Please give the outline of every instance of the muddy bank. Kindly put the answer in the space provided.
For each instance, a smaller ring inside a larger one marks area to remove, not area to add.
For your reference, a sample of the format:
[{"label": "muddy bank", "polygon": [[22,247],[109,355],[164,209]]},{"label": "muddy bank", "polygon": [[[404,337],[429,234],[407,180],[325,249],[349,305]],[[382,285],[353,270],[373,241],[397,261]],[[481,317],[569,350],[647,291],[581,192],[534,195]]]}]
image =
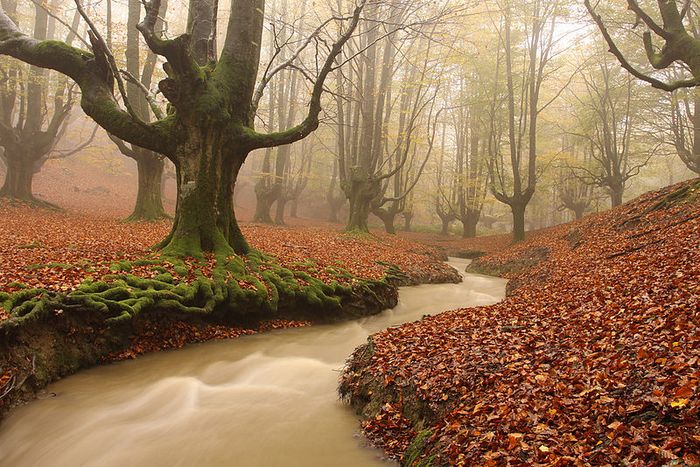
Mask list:
[{"label": "muddy bank", "polygon": [[0,420],[13,407],[36,398],[51,382],[97,364],[129,358],[154,350],[180,348],[187,344],[215,339],[227,339],[275,328],[336,322],[370,316],[395,306],[398,298],[398,287],[426,282],[435,283],[455,283],[460,277],[453,268],[439,268],[406,274],[394,267],[388,269],[386,278],[381,281],[360,281],[352,288],[339,288],[329,295],[332,300],[310,301],[300,293],[287,295],[280,288],[277,306],[272,312],[267,305],[254,310],[255,304],[249,303],[244,313],[224,313],[220,311],[207,315],[166,310],[152,310],[137,315],[130,319],[116,321],[90,307],[69,305],[62,307],[59,301],[33,319],[11,318],[0,322]]}]

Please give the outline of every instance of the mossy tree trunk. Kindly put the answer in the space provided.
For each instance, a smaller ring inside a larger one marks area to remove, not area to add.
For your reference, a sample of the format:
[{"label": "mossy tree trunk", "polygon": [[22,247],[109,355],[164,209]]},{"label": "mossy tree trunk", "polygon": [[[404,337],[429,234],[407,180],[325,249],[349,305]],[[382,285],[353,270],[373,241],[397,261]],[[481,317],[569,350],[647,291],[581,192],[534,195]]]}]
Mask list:
[{"label": "mossy tree trunk", "polygon": [[349,202],[349,210],[347,228],[348,231],[358,231],[369,232],[369,217],[371,210],[371,203],[380,194],[380,182],[373,180],[359,168],[348,180],[344,181],[341,185]]},{"label": "mossy tree trunk", "polygon": [[128,220],[133,221],[142,220],[153,221],[168,217],[163,207],[162,194],[162,185],[164,170],[164,161],[157,157],[147,157],[143,159],[137,159],[138,175],[138,192],[134,210]]},{"label": "mossy tree trunk", "polygon": [[[272,133],[260,133],[255,130],[254,121],[260,99],[272,77],[267,70],[257,84],[264,17],[265,0],[231,0],[228,29],[220,54],[214,54],[217,18],[199,23],[186,34],[170,39],[161,36],[157,23],[164,14],[160,0],[143,1],[146,14],[137,27],[152,52],[165,58],[164,70],[167,77],[158,83],[159,90],[169,103],[169,112],[151,123],[144,121],[125,98],[125,111],[113,95],[113,89],[124,89],[124,84],[105,43],[96,31],[91,31],[92,52],[87,52],[57,41],[42,41],[24,35],[4,12],[0,9],[0,53],[40,67],[53,69],[72,78],[81,87],[81,104],[86,113],[111,134],[134,145],[163,155],[174,162],[178,175],[178,193],[177,210],[171,234],[160,244],[164,253],[180,256],[200,256],[207,251],[220,254],[245,253],[250,250],[237,224],[232,203],[232,193],[240,168],[252,150],[291,144],[306,137],[318,128],[325,82],[343,49],[357,29],[366,0],[362,0],[351,15],[331,21],[341,32],[324,59],[319,57],[318,73],[313,84],[307,114],[302,122],[288,129]],[[190,0],[190,10],[203,11],[212,6],[204,0]],[[200,41],[210,41],[205,48]]]},{"label": "mossy tree trunk", "polygon": [[273,220],[271,216],[271,210],[276,198],[275,190],[275,186],[265,184],[260,181],[255,185],[256,201],[256,207],[254,217],[254,222],[272,224]]},{"label": "mossy tree trunk", "polygon": [[[122,154],[135,160],[137,164],[138,176],[138,188],[137,197],[133,212],[126,220],[130,221],[155,221],[169,217],[163,208],[162,181],[165,163],[164,157],[150,150],[127,144],[118,138],[112,137],[113,141],[117,146]],[[146,92],[151,86],[157,60],[156,54],[150,52],[142,64],[139,33],[136,28],[140,18],[141,5],[139,0],[129,0],[128,7],[127,38],[125,55],[126,59],[126,69],[134,78],[139,77],[141,86],[133,82],[128,82],[126,88],[127,95],[136,115],[145,121],[151,121],[151,111],[148,104]],[[167,10],[167,0],[164,0],[163,8]],[[160,23],[156,27],[163,27]],[[108,44],[112,40],[108,38]]]}]

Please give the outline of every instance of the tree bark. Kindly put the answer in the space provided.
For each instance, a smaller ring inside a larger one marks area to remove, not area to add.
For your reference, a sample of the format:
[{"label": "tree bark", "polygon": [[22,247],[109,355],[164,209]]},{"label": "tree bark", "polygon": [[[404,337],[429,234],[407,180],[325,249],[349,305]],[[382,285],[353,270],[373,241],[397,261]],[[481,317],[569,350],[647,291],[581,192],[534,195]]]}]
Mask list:
[{"label": "tree bark", "polygon": [[463,224],[463,238],[475,238],[477,235],[477,226],[479,222],[480,218],[480,211],[468,210],[464,219],[462,222]]},{"label": "tree bark", "polygon": [[519,242],[525,240],[525,214],[527,203],[513,203],[510,205],[513,219],[513,238],[514,242]]},{"label": "tree bark", "polygon": [[611,206],[614,207],[620,206],[623,202],[624,188],[620,187],[610,187]]},{"label": "tree bark", "polygon": [[270,213],[275,200],[277,197],[275,193],[275,185],[271,186],[260,181],[259,180],[255,187],[256,199],[256,208],[253,221],[258,223],[273,224],[273,220]]},{"label": "tree bark", "polygon": [[128,221],[155,221],[168,217],[163,207],[162,196],[162,184],[164,169],[164,162],[156,157],[145,157],[136,159],[138,172],[138,190],[137,197],[133,213],[129,216]]},{"label": "tree bark", "polygon": [[202,252],[212,252],[218,255],[247,254],[250,249],[239,228],[232,205],[232,195],[234,184],[241,166],[248,154],[244,150],[231,157],[227,157],[227,151],[221,147],[220,131],[189,131],[189,144],[185,144],[176,156],[179,161],[178,180],[179,191],[177,212],[171,233],[161,245],[163,253],[179,257],[188,256],[201,256]]},{"label": "tree bark", "polygon": [[0,196],[27,201],[35,201],[32,191],[33,176],[35,172],[33,160],[27,157],[21,156],[19,157],[7,157],[6,177],[1,190],[0,188]]},{"label": "tree bark", "polygon": [[441,233],[442,236],[448,236],[449,234],[449,228],[452,221],[450,219],[444,218],[442,219],[441,220],[442,224]]}]

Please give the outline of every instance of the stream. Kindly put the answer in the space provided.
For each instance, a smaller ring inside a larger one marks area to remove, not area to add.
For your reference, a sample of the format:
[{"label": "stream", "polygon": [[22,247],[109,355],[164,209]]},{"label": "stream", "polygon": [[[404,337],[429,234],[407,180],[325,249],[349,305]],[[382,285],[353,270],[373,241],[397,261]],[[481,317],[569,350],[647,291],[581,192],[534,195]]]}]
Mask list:
[{"label": "stream", "polygon": [[[430,285],[401,288],[398,307],[375,316],[351,322],[277,331],[230,340],[194,345],[178,351],[153,353],[134,360],[89,369],[51,385],[47,390],[57,396],[35,401],[13,411],[0,428],[0,466],[67,466],[345,466],[388,465],[381,451],[368,447],[360,433],[358,417],[338,399],[337,389],[339,374],[347,357],[373,333],[388,327],[419,319],[424,315],[457,308],[491,304],[503,299],[506,280],[467,274],[462,284]],[[450,265],[463,272],[468,260],[451,259]]]}]

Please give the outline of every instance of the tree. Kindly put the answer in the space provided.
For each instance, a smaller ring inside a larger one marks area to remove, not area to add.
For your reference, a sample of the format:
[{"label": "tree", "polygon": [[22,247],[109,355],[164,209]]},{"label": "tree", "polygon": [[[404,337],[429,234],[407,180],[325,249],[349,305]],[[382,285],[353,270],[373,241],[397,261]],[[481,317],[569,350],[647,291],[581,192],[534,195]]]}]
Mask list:
[{"label": "tree", "polygon": [[[696,88],[700,83],[700,30],[697,23],[698,7],[693,1],[684,1],[679,9],[679,2],[672,0],[657,1],[657,11],[652,13],[649,8],[645,9],[635,0],[627,0],[628,8],[635,16],[636,20],[632,28],[642,24],[647,28],[642,37],[645,54],[649,65],[655,70],[676,70],[674,63],[679,62],[685,65],[690,73],[691,77],[679,77],[667,82],[660,77],[654,76],[654,71],[647,72],[632,64],[629,54],[625,54],[618,46],[617,42],[607,27],[604,20],[589,0],[585,0],[584,4],[598,27],[609,47],[610,51],[630,74],[656,88],[669,92],[685,88]],[[686,106],[685,113],[692,123],[692,132],[685,128],[684,110],[674,103],[674,117],[671,130],[675,139],[678,154],[689,169],[700,174],[700,144],[695,136],[700,134],[700,118],[696,118],[689,110],[691,106]],[[664,42],[661,48],[654,45],[654,37]],[[661,17],[662,23],[658,23],[655,17]],[[672,73],[674,77],[678,74]]]},{"label": "tree", "polygon": [[644,147],[642,135],[638,128],[641,124],[642,104],[643,92],[634,83],[631,77],[614,69],[604,57],[594,66],[598,69],[582,76],[585,82],[586,92],[583,98],[578,98],[580,105],[578,109],[580,126],[582,131],[578,136],[588,141],[590,164],[577,166],[574,171],[585,183],[601,187],[608,191],[613,208],[622,204],[625,189],[630,179],[638,175],[640,171],[648,162],[654,151]]},{"label": "tree", "polygon": [[557,193],[562,204],[561,208],[572,211],[576,220],[581,219],[592,202],[593,190],[593,184],[587,183],[578,176],[572,167],[590,166],[590,157],[591,151],[586,149],[591,145],[586,139],[569,135],[565,135],[563,139],[563,148],[562,152],[565,158],[565,164],[558,168],[557,179]]},{"label": "tree", "polygon": [[[150,121],[152,112],[162,117],[164,113],[154,104],[149,106],[148,99],[155,99],[149,95],[157,60],[156,54],[149,53],[142,67],[139,40],[139,34],[136,28],[140,18],[140,0],[129,0],[126,42],[126,95],[137,116],[144,121]],[[137,199],[132,214],[127,218],[131,221],[154,221],[168,217],[163,207],[162,196],[162,182],[165,164],[163,156],[150,150],[126,143],[117,137],[110,135],[111,139],[117,146],[122,154],[136,161],[137,165],[138,181]],[[161,6],[163,10],[167,10],[167,0]],[[157,29],[163,26],[156,24]],[[162,24],[162,19],[157,22]],[[108,41],[110,36],[108,31]]]},{"label": "tree", "polygon": [[[47,73],[44,69],[33,66],[28,68],[14,65],[0,69],[0,145],[5,149],[1,157],[7,169],[5,180],[0,192],[0,196],[36,202],[32,192],[32,184],[34,176],[41,168],[64,133],[74,101],[73,89],[66,80],[60,80],[53,86],[49,85]],[[34,3],[35,10],[33,32],[38,39],[44,40],[55,30],[46,8],[38,3]],[[7,17],[17,20],[17,0],[2,0],[2,7]],[[75,36],[71,31],[66,40],[67,45],[72,42]],[[53,104],[49,105],[47,100],[53,94]]]},{"label": "tree", "polygon": [[700,174],[700,112],[700,90],[696,89],[691,90],[677,91],[671,95],[670,104],[670,127],[672,139],[676,152],[687,168],[697,174]]},{"label": "tree", "polygon": [[[256,149],[286,145],[305,138],[318,127],[325,80],[336,67],[336,60],[360,22],[363,9],[368,0],[361,0],[350,16],[335,16],[324,22],[308,41],[317,47],[319,59],[307,114],[302,122],[288,129],[272,133],[256,132],[254,120],[260,98],[272,76],[271,70],[266,70],[257,86],[265,4],[265,0],[231,0],[229,23],[221,50],[217,53],[216,36],[217,2],[210,0],[189,0],[190,14],[204,16],[209,21],[189,21],[187,33],[168,39],[155,27],[162,12],[160,0],[144,0],[145,15],[137,27],[151,51],[165,59],[164,70],[168,76],[158,83],[159,90],[168,101],[170,111],[162,118],[148,123],[139,117],[129,100],[112,55],[101,35],[82,7],[80,0],[75,0],[81,15],[88,24],[91,51],[82,50],[63,42],[37,39],[22,33],[4,10],[0,11],[0,52],[36,66],[55,70],[68,76],[78,84],[82,93],[81,105],[84,111],[111,134],[134,145],[162,154],[175,164],[178,174],[178,203],[172,231],[160,246],[164,253],[179,256],[201,256],[204,251],[218,254],[247,253],[249,247],[238,226],[232,204],[232,192],[239,170],[250,152]],[[115,82],[124,103],[124,109],[112,93]],[[338,32],[336,38],[328,41],[329,30],[333,25]]]},{"label": "tree", "polygon": [[[431,20],[420,19],[421,2],[397,2],[372,5],[367,13],[370,21],[366,22],[358,41],[351,44],[351,50],[363,57],[350,69],[351,77],[345,81],[338,77],[336,98],[339,175],[341,187],[349,202],[347,230],[368,231],[369,214],[373,211],[384,218],[387,229],[392,231],[393,219],[398,212],[390,213],[408,195],[399,186],[414,187],[414,183],[405,184],[407,172],[399,176],[402,180],[390,179],[409,167],[413,150],[412,136],[426,107],[426,97],[432,93],[433,86],[424,85],[409,94],[399,91],[398,102],[410,115],[398,113],[404,125],[393,138],[389,137],[392,113],[396,103],[392,98],[392,86],[395,81],[410,85],[411,64],[407,65],[406,50],[413,44],[419,46],[419,37],[432,33],[426,26],[447,13],[440,11]],[[351,83],[354,87],[348,90],[347,83]],[[391,187],[390,196],[384,196]],[[401,192],[392,191],[398,187]],[[384,209],[388,202],[389,210]],[[396,128],[403,124],[399,121]]]},{"label": "tree", "polygon": [[[541,113],[552,100],[541,107],[540,98],[543,83],[547,75],[546,68],[554,53],[555,38],[554,32],[560,6],[558,1],[545,2],[541,0],[534,0],[526,3],[523,7],[523,38],[520,42],[514,36],[515,30],[513,22],[514,12],[513,1],[506,0],[503,9],[503,40],[501,45],[504,50],[508,133],[507,141],[508,157],[504,157],[501,144],[491,145],[491,161],[489,165],[491,184],[491,191],[498,201],[509,206],[513,217],[513,237],[516,242],[525,239],[525,211],[535,192],[537,181],[537,162],[538,120]],[[516,61],[514,57],[522,50],[525,57],[523,68],[518,75],[515,67]]]}]

